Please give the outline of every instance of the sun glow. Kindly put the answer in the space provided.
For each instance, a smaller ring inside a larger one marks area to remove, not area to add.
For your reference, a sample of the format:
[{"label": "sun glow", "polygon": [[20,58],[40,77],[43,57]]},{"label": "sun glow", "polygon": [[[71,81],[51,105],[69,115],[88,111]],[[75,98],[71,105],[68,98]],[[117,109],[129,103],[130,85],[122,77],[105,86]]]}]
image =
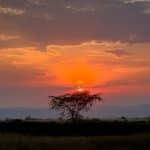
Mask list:
[{"label": "sun glow", "polygon": [[85,90],[83,88],[79,87],[77,88],[77,92],[84,92]]},{"label": "sun glow", "polygon": [[96,83],[96,73],[93,67],[92,68],[89,64],[85,63],[77,63],[73,64],[65,64],[59,65],[57,68],[56,66],[57,70],[55,70],[55,75],[56,73],[57,79],[59,79],[64,84],[69,84],[69,85],[81,87],[86,86],[90,86]]}]

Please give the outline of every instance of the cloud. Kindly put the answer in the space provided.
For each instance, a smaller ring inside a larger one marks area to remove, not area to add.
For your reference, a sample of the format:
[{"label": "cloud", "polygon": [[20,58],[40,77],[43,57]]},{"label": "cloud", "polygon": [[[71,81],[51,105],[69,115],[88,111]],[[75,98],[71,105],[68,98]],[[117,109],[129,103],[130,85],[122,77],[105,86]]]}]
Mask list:
[{"label": "cloud", "polygon": [[85,13],[90,12],[94,12],[97,10],[95,8],[91,6],[77,7],[72,6],[68,5],[67,7],[66,5],[66,9],[70,10],[74,13],[81,13],[79,12],[83,13],[81,12]]},{"label": "cloud", "polygon": [[131,76],[132,77],[126,79],[124,78],[125,79],[120,79],[112,81],[109,82],[102,86],[110,87],[119,86],[136,86],[134,85],[138,86],[137,85],[141,86],[148,85],[150,84],[150,78],[149,80],[150,70],[146,70],[146,72],[149,72],[149,74],[145,73],[141,72],[136,73],[138,77],[136,78],[135,79],[135,74]]},{"label": "cloud", "polygon": [[46,4],[46,0],[26,0],[27,2],[38,6]]},{"label": "cloud", "polygon": [[[127,76],[130,80],[130,76],[135,74],[138,70],[142,71],[147,69],[150,65],[149,60],[149,52],[144,49],[146,57],[141,55],[141,51],[143,51],[143,46],[136,44],[132,45],[118,41],[114,42],[110,41],[96,41],[88,41],[80,44],[72,45],[57,45],[55,44],[47,46],[45,51],[41,51],[34,47],[12,48],[7,48],[1,49],[0,58],[1,65],[0,69],[3,74],[1,77],[1,82],[11,81],[11,83],[15,84],[20,81],[23,84],[28,84],[35,85],[39,84],[39,86],[43,85],[47,86],[52,84],[53,85],[70,85],[75,86],[78,80],[83,80],[87,84],[93,85],[94,84],[102,84],[119,79],[125,80]],[[6,81],[5,74],[7,74],[9,80]],[[130,52],[123,50],[128,48]],[[122,57],[125,56],[130,56],[130,60],[128,57]],[[88,78],[87,74],[92,77]],[[110,55],[111,52],[114,55]],[[139,51],[137,54],[136,50]],[[120,59],[117,58],[119,55]],[[80,71],[81,74],[79,74],[79,69]],[[137,47],[140,49],[138,50]],[[107,50],[110,49],[110,51]]]},{"label": "cloud", "polygon": [[34,47],[24,47],[20,48],[15,48],[1,49],[0,56],[0,82],[1,86],[4,85],[12,86],[10,85],[19,86],[39,86],[53,84],[53,81],[55,78],[51,69],[48,68],[51,68],[53,66],[52,61],[53,63],[55,62],[54,59],[58,56],[54,56],[54,52],[52,51],[43,52],[39,51]]},{"label": "cloud", "polygon": [[118,57],[131,56],[133,53],[126,51],[122,49],[119,49],[115,50],[108,50],[105,52],[110,53]]},{"label": "cloud", "polygon": [[127,4],[132,4],[134,6],[138,5],[136,6],[142,6],[143,8],[143,9],[142,13],[145,14],[149,14],[150,12],[150,0],[125,0],[124,3]]},{"label": "cloud", "polygon": [[150,0],[124,0],[125,3],[131,3],[144,2],[150,2]]},{"label": "cloud", "polygon": [[20,38],[20,36],[16,35],[12,35],[0,34],[0,40],[2,41],[15,40]]},{"label": "cloud", "polygon": [[147,7],[146,9],[145,7],[144,13],[146,14],[150,14],[150,3]]},{"label": "cloud", "polygon": [[5,14],[12,16],[21,15],[25,13],[25,10],[18,9],[7,7],[0,6],[0,13]]},{"label": "cloud", "polygon": [[[102,1],[92,0],[82,1],[75,1],[57,0],[53,1],[47,0],[19,0],[21,1],[15,0],[11,1],[7,0],[1,0],[0,3],[2,8],[12,8],[5,12],[6,13],[11,14],[11,11],[14,15],[19,10],[24,10],[17,14],[22,16],[20,17],[13,17],[13,19],[8,18],[12,16],[4,16],[1,12],[0,17],[0,29],[9,35],[13,33],[22,36],[22,42],[10,43],[10,42],[2,44],[1,42],[0,47],[18,47],[22,47],[23,43],[27,44],[24,46],[29,46],[33,44],[32,46],[39,45],[39,49],[40,48],[44,49],[47,45],[54,44],[62,44],[66,45],[83,43],[83,42],[95,40],[96,41],[119,41],[132,43],[137,42],[148,42],[150,38],[150,32],[149,28],[150,24],[150,16],[144,13],[144,10],[147,14],[149,7],[146,2],[124,3],[125,1],[116,0],[112,1],[108,0]],[[13,9],[17,11],[12,11]],[[3,11],[6,9],[2,9]]]}]

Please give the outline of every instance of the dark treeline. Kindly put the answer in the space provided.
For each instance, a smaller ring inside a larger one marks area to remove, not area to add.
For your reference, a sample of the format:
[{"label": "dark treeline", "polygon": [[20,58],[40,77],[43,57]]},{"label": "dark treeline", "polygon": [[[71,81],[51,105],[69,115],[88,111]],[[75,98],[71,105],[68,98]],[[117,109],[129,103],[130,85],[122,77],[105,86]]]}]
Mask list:
[{"label": "dark treeline", "polygon": [[55,121],[57,122],[51,121],[34,121],[16,120],[12,120],[8,121],[1,121],[0,124],[0,132],[1,134],[6,133],[13,133],[29,135],[37,135],[64,136],[89,136],[108,135],[122,135],[140,133],[150,133],[150,121],[111,121],[91,120],[81,120],[77,122],[61,121]]}]

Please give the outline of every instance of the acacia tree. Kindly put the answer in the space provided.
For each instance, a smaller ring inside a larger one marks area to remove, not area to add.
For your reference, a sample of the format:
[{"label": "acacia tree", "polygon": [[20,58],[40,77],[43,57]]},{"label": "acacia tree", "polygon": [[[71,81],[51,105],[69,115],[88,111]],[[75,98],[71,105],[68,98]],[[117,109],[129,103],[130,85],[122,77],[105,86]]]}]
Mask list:
[{"label": "acacia tree", "polygon": [[81,116],[82,118],[81,111],[89,111],[92,106],[94,102],[103,100],[99,94],[91,94],[87,91],[82,91],[84,92],[75,92],[70,94],[70,93],[64,95],[56,96],[49,96],[49,103],[50,109],[58,111],[60,111],[60,114],[67,117],[73,121],[78,120]]}]

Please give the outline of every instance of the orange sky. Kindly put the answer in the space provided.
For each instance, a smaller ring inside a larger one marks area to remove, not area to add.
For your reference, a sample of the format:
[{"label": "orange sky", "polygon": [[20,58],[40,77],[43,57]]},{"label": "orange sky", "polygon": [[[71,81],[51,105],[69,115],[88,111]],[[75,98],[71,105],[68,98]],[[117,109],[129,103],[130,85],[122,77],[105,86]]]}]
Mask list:
[{"label": "orange sky", "polygon": [[[97,92],[104,93],[105,96],[114,94],[121,97],[118,101],[121,103],[126,102],[121,99],[128,96],[126,104],[135,103],[150,103],[149,99],[150,95],[150,30],[150,2],[145,0],[108,0],[104,1],[92,0],[44,0],[0,0],[0,107],[25,106],[47,106],[47,95],[54,94],[60,94],[75,89],[79,86]],[[133,99],[131,95],[135,96]]]},{"label": "orange sky", "polygon": [[112,42],[106,41],[98,42],[94,41],[90,41],[76,45],[48,45],[46,51],[38,51],[35,47],[13,48],[5,49],[1,50],[0,57],[2,74],[1,75],[0,82],[3,84],[18,85],[25,86],[23,85],[34,86],[66,86],[75,87],[79,85],[79,84],[86,87],[101,87],[100,90],[103,88],[104,90],[113,88],[112,92],[113,91],[121,86],[125,87],[129,90],[133,86],[139,86],[146,87],[150,85],[147,83],[148,77],[150,74],[149,64],[150,56],[150,52],[146,49],[150,48],[150,44],[146,43],[142,44],[131,44],[119,42]]}]

